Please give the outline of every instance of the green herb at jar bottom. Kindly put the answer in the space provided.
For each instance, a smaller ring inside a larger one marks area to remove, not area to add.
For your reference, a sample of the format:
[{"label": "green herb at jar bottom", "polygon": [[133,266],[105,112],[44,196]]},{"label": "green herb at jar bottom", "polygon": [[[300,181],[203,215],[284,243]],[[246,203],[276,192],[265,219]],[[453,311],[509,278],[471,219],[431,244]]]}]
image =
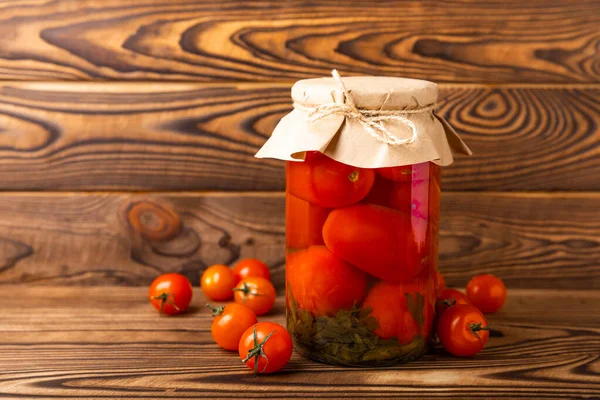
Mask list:
[{"label": "green herb at jar bottom", "polygon": [[376,318],[370,315],[371,309],[362,309],[357,306],[350,309],[338,311],[334,317],[324,316],[315,317],[309,312],[299,308],[289,289],[288,285],[289,312],[288,319],[288,329],[300,353],[309,358],[327,363],[351,366],[380,365],[390,365],[411,360],[417,358],[426,352],[427,348],[425,339],[420,335],[416,335],[411,343],[402,346],[396,339],[381,339],[372,332],[379,326]]}]

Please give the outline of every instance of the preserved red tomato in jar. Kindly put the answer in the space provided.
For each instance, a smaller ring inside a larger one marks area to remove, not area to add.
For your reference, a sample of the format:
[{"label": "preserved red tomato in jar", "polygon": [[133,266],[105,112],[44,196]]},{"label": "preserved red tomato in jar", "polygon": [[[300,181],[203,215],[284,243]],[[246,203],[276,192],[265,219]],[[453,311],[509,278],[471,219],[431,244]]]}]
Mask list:
[{"label": "preserved red tomato in jar", "polygon": [[272,136],[256,157],[286,159],[286,288],[287,322],[296,350],[308,358],[327,363],[352,366],[373,366],[390,365],[415,359],[426,352],[430,343],[435,312],[440,206],[441,167],[452,162],[452,150],[469,154],[468,149],[448,124],[432,112],[437,95],[437,86],[430,82],[398,78],[363,77],[342,79],[335,73],[333,79],[313,79],[297,82],[292,91],[295,110],[280,122]]}]

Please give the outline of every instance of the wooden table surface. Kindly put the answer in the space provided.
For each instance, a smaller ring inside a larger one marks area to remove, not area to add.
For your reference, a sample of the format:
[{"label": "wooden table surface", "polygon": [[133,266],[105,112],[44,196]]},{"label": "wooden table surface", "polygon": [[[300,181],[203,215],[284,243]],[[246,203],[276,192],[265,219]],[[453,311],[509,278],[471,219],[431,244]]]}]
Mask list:
[{"label": "wooden table surface", "polygon": [[[488,318],[493,331],[486,349],[474,358],[457,359],[439,351],[412,363],[391,368],[375,369],[344,368],[315,363],[295,354],[287,367],[279,374],[255,377],[240,361],[237,355],[217,348],[210,336],[210,314],[197,287],[191,312],[179,317],[160,317],[147,302],[145,288],[115,287],[30,287],[24,286],[2,286],[3,302],[0,308],[0,397],[26,398],[89,397],[112,398],[311,398],[355,397],[364,398],[470,397],[600,398],[600,293],[591,291],[513,290],[503,311]],[[279,298],[272,314],[263,318],[284,323],[283,298]]]}]

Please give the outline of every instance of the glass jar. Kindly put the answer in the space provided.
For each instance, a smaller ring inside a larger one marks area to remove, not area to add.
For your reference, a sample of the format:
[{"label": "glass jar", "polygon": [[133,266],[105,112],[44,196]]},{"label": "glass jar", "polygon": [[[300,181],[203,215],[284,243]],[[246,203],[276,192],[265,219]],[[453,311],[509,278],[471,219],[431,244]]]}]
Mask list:
[{"label": "glass jar", "polygon": [[340,163],[318,152],[308,152],[304,162],[288,161],[287,166],[286,214],[287,324],[298,352],[311,359],[328,363],[352,366],[389,365],[414,359],[426,352],[431,337],[434,314],[438,243],[440,183],[440,167],[429,162],[413,165],[374,169],[358,168]]},{"label": "glass jar", "polygon": [[453,163],[453,152],[470,155],[471,151],[447,122],[435,113],[438,90],[436,83],[421,80],[386,77],[342,77],[332,70],[332,78],[301,79],[292,88],[293,110],[280,121],[269,139],[255,156],[261,158],[274,158],[287,161],[286,218],[286,282],[288,327],[298,352],[314,360],[349,366],[390,365],[417,358],[425,352],[431,339],[436,292],[440,185],[440,167]]}]

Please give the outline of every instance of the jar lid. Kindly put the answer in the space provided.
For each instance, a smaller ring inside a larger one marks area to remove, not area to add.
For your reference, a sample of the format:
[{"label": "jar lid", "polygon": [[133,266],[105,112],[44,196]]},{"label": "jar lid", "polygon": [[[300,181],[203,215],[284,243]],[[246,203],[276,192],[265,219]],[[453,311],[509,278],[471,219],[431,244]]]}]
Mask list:
[{"label": "jar lid", "polygon": [[[404,78],[367,76],[358,76],[356,77],[344,77],[343,82],[357,107],[370,110],[389,109],[415,108],[435,104],[438,96],[438,85],[430,81]],[[301,80],[293,85],[291,93],[294,102],[309,106],[323,105],[334,101],[333,97],[342,95],[340,84],[334,78],[317,78]]]},{"label": "jar lid", "polygon": [[430,161],[443,166],[451,164],[453,160],[452,151],[470,155],[471,151],[447,122],[434,113],[439,87],[433,82],[404,78],[380,77],[353,77],[343,78],[334,70],[331,78],[306,79],[296,82],[292,89],[292,97],[294,101],[294,110],[283,118],[276,127],[271,137],[255,156],[259,158],[274,158],[291,161],[302,161],[307,151],[318,151],[345,164],[366,168],[375,168],[407,165]]}]

